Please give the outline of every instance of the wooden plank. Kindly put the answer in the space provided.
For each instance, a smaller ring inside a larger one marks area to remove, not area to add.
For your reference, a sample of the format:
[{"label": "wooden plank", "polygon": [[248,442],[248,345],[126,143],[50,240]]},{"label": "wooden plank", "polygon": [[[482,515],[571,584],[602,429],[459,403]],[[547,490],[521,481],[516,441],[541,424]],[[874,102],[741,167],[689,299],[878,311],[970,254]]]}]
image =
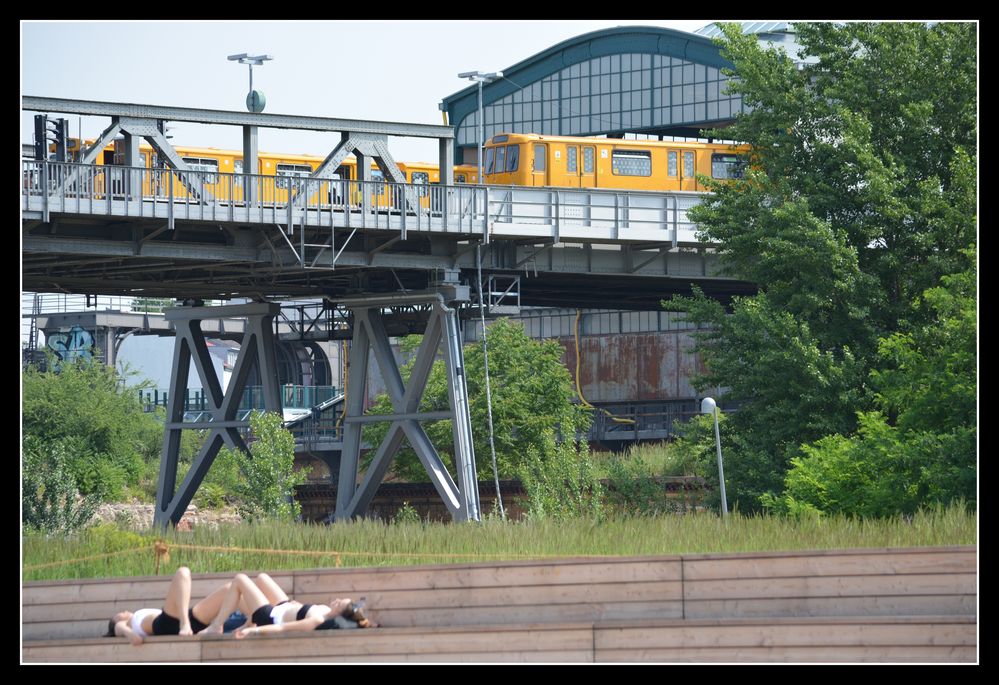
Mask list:
[{"label": "wooden plank", "polygon": [[[391,591],[361,590],[353,596],[366,596],[368,603],[372,608],[433,610],[444,607],[562,604],[598,601],[602,602],[651,601],[681,600],[681,584],[677,581],[647,583],[641,582],[612,584],[595,588],[589,585],[510,586],[423,590],[408,589]],[[311,592],[297,595],[298,601],[314,603],[330,601],[330,595]]]},{"label": "wooden plank", "polygon": [[372,609],[371,616],[383,626],[401,627],[406,626],[465,626],[479,624],[518,624],[526,620],[556,622],[586,622],[621,619],[678,619],[682,617],[682,604],[678,601],[661,602],[620,602],[607,604],[597,603],[566,605],[546,605],[530,607],[517,606],[495,607],[443,608],[431,611],[413,610]]},{"label": "wooden plank", "polygon": [[894,574],[972,573],[976,572],[977,556],[973,550],[946,554],[930,551],[907,553],[876,553],[822,556],[807,554],[771,558],[697,559],[684,559],[684,579],[692,581],[718,579],[751,578],[776,578],[806,576]]},{"label": "wooden plank", "polygon": [[973,573],[957,573],[948,575],[938,574],[877,575],[867,576],[828,576],[773,579],[756,578],[746,579],[718,579],[699,581],[685,580],[684,585],[685,600],[775,597],[837,597],[881,595],[918,595],[975,594],[977,575]]},{"label": "wooden plank", "polygon": [[924,663],[973,663],[977,661],[977,650],[973,647],[922,646],[916,647],[839,647],[830,648],[816,647],[763,647],[647,649],[596,650],[594,657],[597,663],[624,662],[628,663],[713,662],[737,662],[752,663],[775,662],[793,663],[802,662],[873,662],[888,663],[901,662]]},{"label": "wooden plank", "polygon": [[973,624],[940,623],[910,624],[842,624],[798,624],[703,626],[677,626],[618,628],[595,627],[594,642],[596,649],[628,649],[686,647],[797,646],[910,646],[925,645],[972,646],[976,644],[977,626]]},{"label": "wooden plank", "polygon": [[423,567],[388,570],[376,569],[380,573],[371,573],[367,570],[347,569],[316,572],[296,572],[295,577],[295,594],[349,595],[376,591],[511,586],[588,584],[673,581],[681,581],[680,563],[677,559],[663,562],[564,564],[541,566],[450,568],[431,571]]},{"label": "wooden plank", "polygon": [[975,615],[977,600],[974,595],[913,595],[846,597],[815,597],[709,600],[687,600],[684,604],[684,617],[689,618],[739,618],[817,616],[864,616],[881,615],[888,616],[911,615]]},{"label": "wooden plank", "polygon": [[322,655],[331,656],[353,655],[358,656],[394,654],[435,654],[444,651],[463,651],[488,652],[492,650],[526,652],[542,650],[549,651],[576,651],[592,649],[593,641],[592,630],[589,626],[575,627],[518,627],[508,629],[470,630],[458,633],[451,629],[439,631],[374,629],[362,631],[330,631],[326,634],[307,634],[291,637],[286,635],[250,637],[240,641],[230,637],[208,638],[203,641],[203,658],[210,660],[230,660],[247,654],[258,659],[282,659]]},{"label": "wooden plank", "polygon": [[371,655],[303,656],[277,661],[273,659],[252,659],[252,658],[204,660],[208,663],[392,663],[438,663],[442,664],[461,663],[589,663],[593,661],[593,650],[557,651],[539,651],[519,652],[502,650],[487,652],[441,652],[429,654],[385,654]]},{"label": "wooden plank", "polygon": [[[63,604],[83,601],[98,602],[110,602],[119,601],[134,604],[136,608],[143,606],[160,606],[167,593],[170,582],[170,576],[154,576],[122,580],[97,580],[93,579],[55,582],[51,581],[24,583],[22,590],[22,604],[26,606],[40,604]],[[192,574],[192,599],[196,601],[206,596],[233,577],[234,574]],[[287,594],[293,589],[293,573],[283,572],[271,576]]]},{"label": "wooden plank", "polygon": [[135,647],[123,638],[112,639],[108,638],[98,643],[90,642],[75,644],[37,645],[22,644],[22,661],[26,663],[42,662],[75,663],[161,662],[198,662],[201,657],[201,645],[197,638],[160,638],[150,639],[141,646]]},{"label": "wooden plank", "polygon": [[864,555],[873,553],[890,555],[895,554],[926,553],[946,555],[968,552],[974,553],[977,549],[976,545],[952,545],[948,546],[900,547],[876,547],[779,551],[734,552],[716,553],[684,554],[683,558],[687,561],[696,560],[755,559],[771,559],[807,556],[811,557]]}]

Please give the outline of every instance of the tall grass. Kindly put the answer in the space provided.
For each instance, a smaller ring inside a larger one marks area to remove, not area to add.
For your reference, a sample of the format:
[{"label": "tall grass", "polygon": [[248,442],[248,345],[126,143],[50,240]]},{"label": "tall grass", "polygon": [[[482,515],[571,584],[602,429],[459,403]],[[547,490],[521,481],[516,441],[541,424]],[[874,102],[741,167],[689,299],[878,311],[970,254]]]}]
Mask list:
[{"label": "tall grass", "polygon": [[[272,523],[228,525],[213,529],[201,527],[189,532],[168,531],[162,538],[170,548],[170,560],[160,564],[159,573],[170,573],[182,564],[197,572],[228,572],[352,566],[363,567],[476,562],[578,556],[660,555],[668,554],[955,545],[976,544],[976,518],[961,506],[918,512],[914,517],[862,520],[836,516],[795,519],[734,513],[725,519],[711,513],[562,521],[540,520],[505,523],[493,517],[477,524],[358,521],[331,525]],[[152,575],[156,567],[152,544],[160,537],[152,533],[130,533],[104,524],[67,538],[27,534],[23,540],[23,579],[32,580]],[[36,565],[75,560],[98,555],[111,556],[32,569]],[[246,550],[236,551],[179,548],[178,544]]]}]

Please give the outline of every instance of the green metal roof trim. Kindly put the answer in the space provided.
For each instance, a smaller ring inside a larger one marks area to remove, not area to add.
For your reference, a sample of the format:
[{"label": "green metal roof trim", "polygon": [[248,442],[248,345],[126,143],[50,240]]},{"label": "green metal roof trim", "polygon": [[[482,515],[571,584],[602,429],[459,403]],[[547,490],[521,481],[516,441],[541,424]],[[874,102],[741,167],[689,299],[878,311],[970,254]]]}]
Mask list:
[{"label": "green metal roof trim", "polygon": [[[566,67],[606,55],[635,53],[656,54],[675,57],[717,68],[733,68],[732,63],[721,57],[719,47],[710,39],[691,33],[658,27],[638,26],[626,26],[595,31],[569,39],[501,71],[505,77],[483,85],[483,106],[488,105],[519,89],[518,85],[523,87],[561,70]],[[473,84],[443,99],[450,124],[455,127],[469,114],[478,109],[477,84]]]}]

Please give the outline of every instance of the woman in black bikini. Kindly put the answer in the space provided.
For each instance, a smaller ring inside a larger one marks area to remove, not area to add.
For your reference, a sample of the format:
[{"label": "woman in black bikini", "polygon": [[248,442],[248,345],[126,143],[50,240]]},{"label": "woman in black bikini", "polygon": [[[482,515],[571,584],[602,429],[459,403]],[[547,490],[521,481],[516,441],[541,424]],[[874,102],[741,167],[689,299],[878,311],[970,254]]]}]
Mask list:
[{"label": "woman in black bikini", "polygon": [[332,605],[306,604],[290,599],[275,581],[263,572],[252,580],[241,572],[232,580],[227,594],[216,617],[201,634],[222,634],[223,623],[237,607],[244,607],[244,613],[250,616],[253,626],[245,626],[235,631],[235,638],[240,639],[249,635],[296,631],[322,630],[343,627],[343,618],[355,621],[360,628],[377,627],[364,614],[363,608],[355,604],[348,598],[333,599]]},{"label": "woman in black bikini", "polygon": [[192,635],[203,631],[210,625],[204,621],[209,621],[218,614],[224,600],[230,593],[232,581],[229,581],[193,606],[189,608],[191,589],[191,574],[189,568],[181,566],[175,573],[170,584],[162,609],[148,608],[139,609],[134,612],[122,611],[115,614],[111,619],[105,637],[126,637],[135,646],[141,645],[146,637],[153,635]]}]

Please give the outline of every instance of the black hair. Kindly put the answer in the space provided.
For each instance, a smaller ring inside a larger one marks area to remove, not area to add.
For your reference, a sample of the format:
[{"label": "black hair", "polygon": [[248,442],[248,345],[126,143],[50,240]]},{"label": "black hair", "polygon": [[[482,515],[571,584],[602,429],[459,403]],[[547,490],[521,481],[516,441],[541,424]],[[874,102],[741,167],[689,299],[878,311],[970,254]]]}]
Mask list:
[{"label": "black hair", "polygon": [[108,624],[108,632],[101,637],[115,637],[115,627],[116,623],[112,617]]}]

